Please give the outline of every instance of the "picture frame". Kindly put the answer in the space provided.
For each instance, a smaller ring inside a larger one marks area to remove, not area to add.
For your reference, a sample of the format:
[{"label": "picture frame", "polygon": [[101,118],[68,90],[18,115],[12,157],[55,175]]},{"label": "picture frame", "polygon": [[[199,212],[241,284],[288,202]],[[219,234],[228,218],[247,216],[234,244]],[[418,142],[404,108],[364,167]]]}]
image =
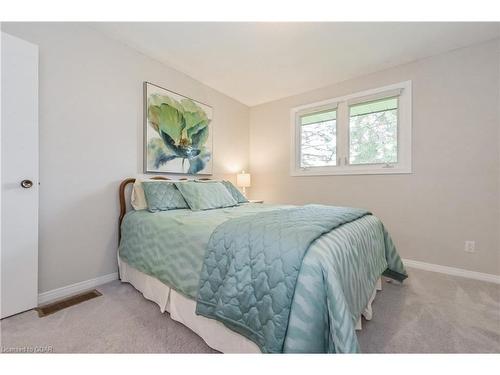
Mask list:
[{"label": "picture frame", "polygon": [[144,135],[143,147],[144,151],[143,160],[145,174],[177,174],[200,175],[211,175],[213,162],[213,128],[212,124],[213,110],[211,106],[149,82],[145,81],[143,85],[143,103]]}]

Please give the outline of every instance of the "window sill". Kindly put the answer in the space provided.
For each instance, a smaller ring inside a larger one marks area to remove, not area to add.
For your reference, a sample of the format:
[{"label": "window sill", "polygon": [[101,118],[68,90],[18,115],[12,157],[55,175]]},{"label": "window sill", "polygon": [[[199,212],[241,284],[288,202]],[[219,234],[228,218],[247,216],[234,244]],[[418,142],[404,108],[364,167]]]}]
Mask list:
[{"label": "window sill", "polygon": [[412,169],[407,167],[381,168],[359,168],[354,167],[346,168],[338,167],[340,168],[325,170],[316,170],[312,168],[304,170],[292,170],[290,175],[294,177],[313,176],[340,175],[369,175],[392,174],[413,174]]}]

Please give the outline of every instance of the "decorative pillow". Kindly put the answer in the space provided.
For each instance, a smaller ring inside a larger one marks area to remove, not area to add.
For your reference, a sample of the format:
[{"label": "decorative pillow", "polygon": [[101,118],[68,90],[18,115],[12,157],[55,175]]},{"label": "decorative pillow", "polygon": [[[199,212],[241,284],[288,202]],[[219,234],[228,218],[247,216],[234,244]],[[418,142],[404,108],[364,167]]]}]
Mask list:
[{"label": "decorative pillow", "polygon": [[203,210],[227,207],[236,206],[238,203],[232,196],[223,184],[219,182],[205,183],[197,183],[193,181],[189,181],[187,182],[174,182],[175,185],[181,193],[187,203],[192,210]]},{"label": "decorative pillow", "polygon": [[225,180],[221,181],[221,182],[226,188],[230,193],[235,200],[239,203],[247,203],[249,202],[247,198],[229,181]]},{"label": "decorative pillow", "polygon": [[136,178],[136,179],[133,185],[130,202],[132,206],[135,210],[140,210],[147,209],[147,204],[145,198],[144,191],[142,185],[143,180]]},{"label": "decorative pillow", "polygon": [[145,195],[148,211],[153,212],[185,208],[189,208],[182,195],[176,187],[174,183],[163,181],[143,181],[142,183]]},{"label": "decorative pillow", "polygon": [[142,177],[137,177],[133,185],[130,202],[132,206],[135,210],[143,210],[148,208],[142,183],[145,181],[156,182],[165,182],[165,180],[152,180]]}]

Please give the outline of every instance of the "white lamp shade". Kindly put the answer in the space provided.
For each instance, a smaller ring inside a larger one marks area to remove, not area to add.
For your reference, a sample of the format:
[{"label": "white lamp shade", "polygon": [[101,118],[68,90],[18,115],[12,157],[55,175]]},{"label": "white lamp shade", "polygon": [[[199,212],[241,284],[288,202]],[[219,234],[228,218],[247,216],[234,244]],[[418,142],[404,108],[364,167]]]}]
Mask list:
[{"label": "white lamp shade", "polygon": [[244,172],[237,174],[237,178],[236,183],[238,187],[244,187],[242,188],[250,187],[251,185],[251,177],[249,173],[245,173]]}]

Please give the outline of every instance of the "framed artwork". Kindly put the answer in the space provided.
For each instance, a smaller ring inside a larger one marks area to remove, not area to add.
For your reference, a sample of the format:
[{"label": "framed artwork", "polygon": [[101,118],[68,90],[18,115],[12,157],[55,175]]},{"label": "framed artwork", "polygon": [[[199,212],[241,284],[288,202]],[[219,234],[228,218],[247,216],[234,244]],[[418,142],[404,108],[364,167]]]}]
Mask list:
[{"label": "framed artwork", "polygon": [[144,173],[206,174],[212,174],[212,107],[168,90],[148,82],[144,82]]}]

